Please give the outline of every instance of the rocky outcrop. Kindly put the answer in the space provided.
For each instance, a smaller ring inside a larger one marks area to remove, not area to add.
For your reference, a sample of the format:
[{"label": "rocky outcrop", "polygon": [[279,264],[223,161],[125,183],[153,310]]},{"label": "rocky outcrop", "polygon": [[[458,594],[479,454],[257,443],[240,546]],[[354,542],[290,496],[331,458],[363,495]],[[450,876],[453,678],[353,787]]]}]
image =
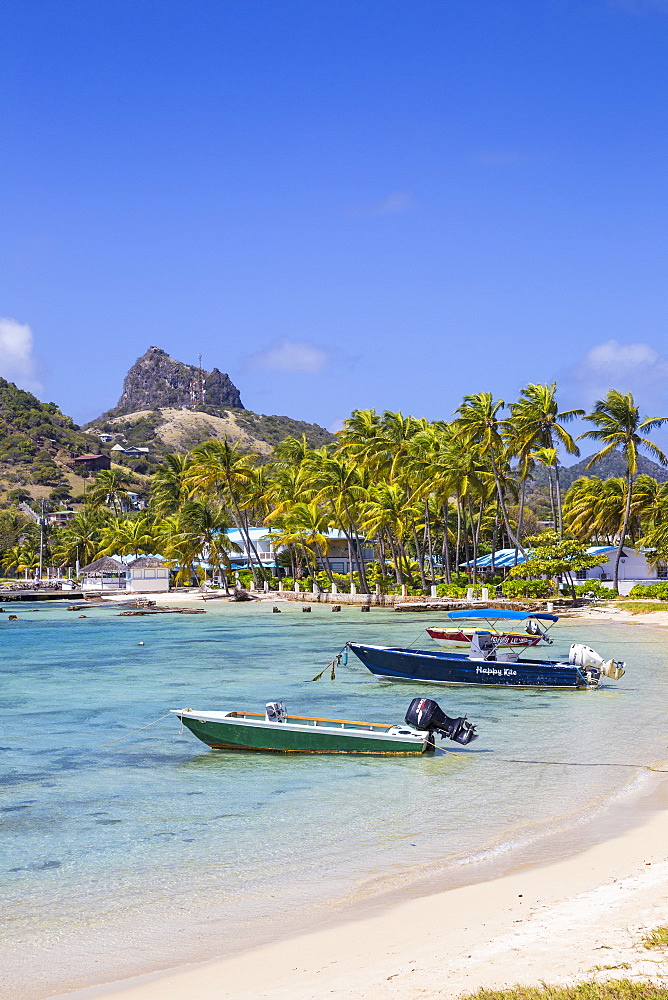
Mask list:
[{"label": "rocky outcrop", "polygon": [[117,405],[112,413],[120,414],[166,407],[201,405],[231,409],[244,409],[239,391],[227,375],[215,368],[210,372],[200,370],[197,366],[184,364],[174,359],[159,347],[151,346],[130,368],[124,380],[123,391]]}]

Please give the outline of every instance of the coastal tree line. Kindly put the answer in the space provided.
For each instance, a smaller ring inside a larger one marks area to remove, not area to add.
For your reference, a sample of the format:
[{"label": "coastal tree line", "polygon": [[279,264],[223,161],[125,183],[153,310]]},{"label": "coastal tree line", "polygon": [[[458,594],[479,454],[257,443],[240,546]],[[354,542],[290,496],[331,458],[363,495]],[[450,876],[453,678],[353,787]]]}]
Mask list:
[{"label": "coastal tree line", "polygon": [[[616,544],[615,584],[624,543],[646,545],[656,561],[668,560],[668,486],[638,472],[638,455],[644,451],[663,466],[668,459],[650,437],[668,418],[642,418],[631,393],[612,390],[589,411],[560,409],[555,384],[528,384],[509,405],[485,392],[465,396],[450,421],[431,421],[388,411],[355,410],[332,443],[313,450],[303,438],[288,437],[275,448],[269,463],[219,439],[200,444],[189,453],[169,455],[149,480],[147,510],[128,513],[130,473],[118,467],[98,473],[80,510],[68,525],[49,531],[47,559],[52,566],[80,567],[107,553],[127,557],[151,552],[167,557],[182,582],[188,582],[204,559],[213,574],[228,581],[233,545],[225,531],[236,527],[245,549],[254,555],[250,569],[255,585],[262,586],[272,573],[260,563],[250,527],[264,525],[285,552],[281,558],[293,579],[308,575],[319,561],[324,585],[335,580],[330,561],[331,528],[344,540],[353,578],[363,593],[380,584],[385,590],[404,585],[420,591],[437,581],[445,586],[477,581],[476,559],[506,546],[525,556],[541,532],[551,531],[553,544],[571,541]],[[34,571],[39,562],[37,530],[14,513],[4,511],[0,534],[2,561],[6,570]],[[577,458],[581,439],[594,441],[599,449],[587,465],[593,474],[578,479],[563,495],[560,451]],[[625,476],[606,480],[595,475],[596,464],[615,450],[624,456]],[[537,503],[533,479],[538,469],[546,470],[547,495]],[[578,418],[588,428],[575,439],[568,428]],[[373,548],[374,563],[365,562],[363,549]],[[527,578],[529,565],[510,572]],[[471,564],[462,577],[462,564]]]}]

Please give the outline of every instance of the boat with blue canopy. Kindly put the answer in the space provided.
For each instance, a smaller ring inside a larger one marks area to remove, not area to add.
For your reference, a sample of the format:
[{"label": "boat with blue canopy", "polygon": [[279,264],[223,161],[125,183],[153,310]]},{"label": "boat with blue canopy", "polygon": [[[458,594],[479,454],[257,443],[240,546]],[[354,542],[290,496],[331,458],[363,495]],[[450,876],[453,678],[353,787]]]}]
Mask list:
[{"label": "boat with blue canopy", "polygon": [[[350,641],[347,646],[373,674],[381,679],[442,684],[541,688],[592,689],[598,687],[603,677],[618,680],[624,675],[625,662],[611,659],[606,661],[595,651],[582,643],[572,643],[566,660],[520,659],[520,654],[514,649],[499,653],[500,638],[489,629],[473,628],[468,653],[370,645]],[[544,613],[528,613],[506,609],[488,609],[478,609],[474,615],[471,611],[450,612],[448,616],[483,618],[492,615],[498,620],[525,621],[532,618],[553,623],[558,620],[557,616]]]},{"label": "boat with blue canopy", "polygon": [[[479,620],[484,618],[490,632],[494,636],[497,647],[522,648],[553,644],[553,640],[548,633],[550,626],[558,621],[558,617],[547,613],[525,613],[509,609],[484,608],[469,610],[455,610],[447,613],[447,619],[454,621],[471,620],[474,624],[461,624],[455,627],[445,628],[435,626],[426,629],[429,636],[439,644],[448,647],[455,645],[469,646],[474,632],[479,628]],[[523,631],[496,626],[507,618],[513,621],[526,623]],[[547,628],[541,627],[541,622],[550,622]]]}]

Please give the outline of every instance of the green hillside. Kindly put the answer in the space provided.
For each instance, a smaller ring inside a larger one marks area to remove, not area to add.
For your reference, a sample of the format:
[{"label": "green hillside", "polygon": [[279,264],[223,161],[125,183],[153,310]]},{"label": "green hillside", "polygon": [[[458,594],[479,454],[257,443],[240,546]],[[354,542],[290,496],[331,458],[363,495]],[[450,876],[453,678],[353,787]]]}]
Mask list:
[{"label": "green hillside", "polygon": [[71,456],[93,451],[98,452],[100,448],[99,439],[83,431],[53,403],[42,403],[33,395],[0,377],[0,497],[5,500],[17,490],[36,496],[47,496],[54,488],[81,489],[81,480],[72,474],[65,464]]}]

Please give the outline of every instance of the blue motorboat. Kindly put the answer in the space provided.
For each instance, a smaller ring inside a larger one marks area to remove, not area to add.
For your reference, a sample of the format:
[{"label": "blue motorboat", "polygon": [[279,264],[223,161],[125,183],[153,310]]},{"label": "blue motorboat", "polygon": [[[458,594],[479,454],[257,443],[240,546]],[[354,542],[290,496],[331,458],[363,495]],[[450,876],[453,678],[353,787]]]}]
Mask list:
[{"label": "blue motorboat", "polygon": [[[591,648],[579,643],[571,644],[568,659],[563,661],[522,658],[515,649],[500,653],[498,636],[488,629],[473,630],[468,653],[370,645],[349,641],[348,647],[376,677],[387,680],[463,685],[575,689],[580,688],[589,689],[596,688],[603,677],[618,679],[624,674],[624,661],[605,660]],[[479,609],[459,613],[458,617],[522,621],[532,618],[553,623],[558,620],[557,616],[540,613],[529,614],[508,609]]]}]

